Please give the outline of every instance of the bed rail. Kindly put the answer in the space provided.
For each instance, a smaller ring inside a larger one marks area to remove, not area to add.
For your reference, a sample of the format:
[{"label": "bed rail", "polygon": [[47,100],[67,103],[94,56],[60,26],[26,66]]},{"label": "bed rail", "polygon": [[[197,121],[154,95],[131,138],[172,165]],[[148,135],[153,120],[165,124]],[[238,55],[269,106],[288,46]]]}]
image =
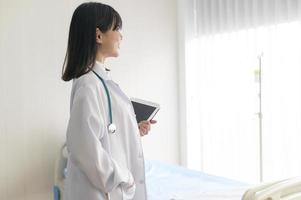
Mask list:
[{"label": "bed rail", "polygon": [[271,183],[264,184],[250,189],[246,191],[242,199],[243,200],[301,200],[301,177],[293,177],[295,178],[291,178]]},{"label": "bed rail", "polygon": [[54,183],[53,190],[54,200],[63,200],[64,184],[65,174],[65,170],[67,163],[67,153],[66,144],[64,144],[61,148],[55,164],[55,168]]}]

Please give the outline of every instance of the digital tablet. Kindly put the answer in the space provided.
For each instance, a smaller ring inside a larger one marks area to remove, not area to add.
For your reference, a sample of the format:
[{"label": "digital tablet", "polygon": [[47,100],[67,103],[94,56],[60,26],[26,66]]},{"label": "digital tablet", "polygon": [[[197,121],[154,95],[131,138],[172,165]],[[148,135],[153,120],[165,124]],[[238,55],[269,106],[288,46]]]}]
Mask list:
[{"label": "digital tablet", "polygon": [[159,104],[152,102],[136,98],[132,98],[129,100],[131,100],[134,110],[134,111],[136,115],[136,119],[138,123],[144,120],[150,121],[149,120],[153,119],[153,118],[156,114],[160,108]]}]

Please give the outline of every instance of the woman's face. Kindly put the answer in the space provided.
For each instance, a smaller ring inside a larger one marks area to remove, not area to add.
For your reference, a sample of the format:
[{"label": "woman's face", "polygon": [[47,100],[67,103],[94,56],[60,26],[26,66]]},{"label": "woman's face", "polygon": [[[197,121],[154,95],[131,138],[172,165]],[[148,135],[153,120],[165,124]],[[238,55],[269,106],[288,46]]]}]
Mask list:
[{"label": "woman's face", "polygon": [[101,31],[96,31],[96,38],[97,36],[96,42],[100,44],[99,53],[100,53],[105,57],[118,57],[119,53],[120,44],[122,39],[122,35],[120,30],[116,31],[112,30],[110,30],[105,33],[99,32]]}]

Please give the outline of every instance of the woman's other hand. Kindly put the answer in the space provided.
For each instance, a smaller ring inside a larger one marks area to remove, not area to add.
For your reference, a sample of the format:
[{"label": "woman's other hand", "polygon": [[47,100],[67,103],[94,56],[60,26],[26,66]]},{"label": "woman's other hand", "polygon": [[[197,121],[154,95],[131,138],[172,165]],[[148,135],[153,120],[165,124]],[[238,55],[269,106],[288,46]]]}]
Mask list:
[{"label": "woman's other hand", "polygon": [[148,121],[144,120],[145,121],[142,121],[138,123],[138,127],[140,132],[140,136],[142,136],[147,135],[151,128],[151,124],[154,124],[158,122],[156,120],[152,120]]}]

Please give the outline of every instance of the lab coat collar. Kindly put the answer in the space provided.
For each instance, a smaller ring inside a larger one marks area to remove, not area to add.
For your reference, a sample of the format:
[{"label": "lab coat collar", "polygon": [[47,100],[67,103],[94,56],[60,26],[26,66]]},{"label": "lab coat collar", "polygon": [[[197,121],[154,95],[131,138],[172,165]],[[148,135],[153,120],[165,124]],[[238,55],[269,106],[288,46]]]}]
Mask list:
[{"label": "lab coat collar", "polygon": [[95,66],[94,64],[93,70],[102,78],[107,81],[107,80],[111,80],[111,78],[109,74],[109,72],[110,70],[104,66],[104,64],[98,61],[95,61]]},{"label": "lab coat collar", "polygon": [[110,70],[103,65],[105,64],[98,62],[100,61],[96,61],[93,69],[96,73],[108,83],[112,86],[115,87],[116,91],[124,98],[125,98],[126,101],[130,102],[130,100],[124,92],[120,89],[118,84],[113,81],[110,76],[109,73]]}]

